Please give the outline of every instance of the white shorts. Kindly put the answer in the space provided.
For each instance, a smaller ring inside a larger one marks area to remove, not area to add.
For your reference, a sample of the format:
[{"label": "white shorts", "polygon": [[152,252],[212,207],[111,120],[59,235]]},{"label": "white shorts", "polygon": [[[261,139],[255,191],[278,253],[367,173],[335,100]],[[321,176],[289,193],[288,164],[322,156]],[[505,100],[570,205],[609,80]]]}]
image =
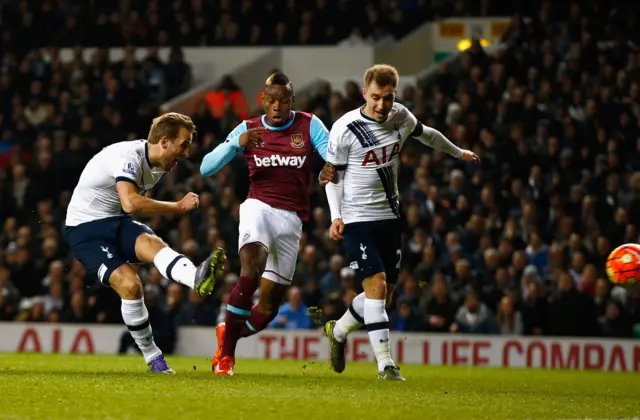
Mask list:
[{"label": "white shorts", "polygon": [[295,270],[297,260],[298,250],[302,229],[302,222],[295,212],[274,208],[258,200],[250,198],[240,205],[239,238],[239,250],[247,244],[259,243],[269,252],[263,277],[267,279],[287,286],[291,284]]}]

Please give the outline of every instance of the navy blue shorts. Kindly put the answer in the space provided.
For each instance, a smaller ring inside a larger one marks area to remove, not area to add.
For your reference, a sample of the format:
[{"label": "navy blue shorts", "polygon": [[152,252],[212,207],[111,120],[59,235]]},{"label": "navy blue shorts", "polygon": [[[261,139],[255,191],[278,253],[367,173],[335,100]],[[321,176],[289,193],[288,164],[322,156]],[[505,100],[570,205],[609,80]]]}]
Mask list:
[{"label": "navy blue shorts", "polygon": [[401,264],[402,253],[401,246],[401,223],[399,219],[386,220],[367,222],[359,222],[346,224],[344,228],[343,241],[347,255],[349,266],[356,271],[356,277],[361,281],[378,273],[384,272],[388,283],[395,284]]},{"label": "navy blue shorts", "polygon": [[91,275],[96,275],[103,285],[109,286],[109,280],[112,272],[121,266],[128,263],[139,263],[135,251],[135,244],[138,237],[142,234],[155,234],[152,230],[142,223],[135,221],[131,215],[122,215],[93,221],[74,226],[65,226],[65,232],[70,246],[76,257]]}]

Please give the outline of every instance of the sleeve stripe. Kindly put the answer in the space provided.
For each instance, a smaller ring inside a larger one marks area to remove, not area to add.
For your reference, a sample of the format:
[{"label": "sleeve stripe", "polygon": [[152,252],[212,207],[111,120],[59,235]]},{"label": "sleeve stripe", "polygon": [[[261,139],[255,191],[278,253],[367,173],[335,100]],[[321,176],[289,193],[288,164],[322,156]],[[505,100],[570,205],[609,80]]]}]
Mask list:
[{"label": "sleeve stripe", "polygon": [[423,132],[423,124],[419,121],[417,121],[416,127],[410,135],[410,137],[419,137]]},{"label": "sleeve stripe", "polygon": [[120,176],[121,177],[116,177],[115,182],[116,180],[116,183],[120,182],[120,181],[132,183],[134,185],[140,190],[140,188],[136,181],[133,180],[129,178]]},{"label": "sleeve stripe", "polygon": [[338,171],[342,171],[346,170],[347,165],[345,164],[341,165],[333,165],[336,170]]}]

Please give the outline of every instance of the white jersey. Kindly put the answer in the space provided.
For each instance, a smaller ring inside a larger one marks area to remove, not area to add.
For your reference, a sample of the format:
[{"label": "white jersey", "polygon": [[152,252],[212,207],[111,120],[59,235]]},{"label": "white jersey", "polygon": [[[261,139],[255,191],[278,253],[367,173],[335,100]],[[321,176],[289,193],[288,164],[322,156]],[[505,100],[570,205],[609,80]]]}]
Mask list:
[{"label": "white jersey", "polygon": [[151,168],[148,152],[148,144],[146,140],[137,140],[116,143],[105,148],[95,155],[85,167],[75,188],[68,207],[66,221],[66,226],[73,226],[92,221],[117,216],[124,214],[116,187],[117,181],[124,181],[134,183],[142,193],[152,188],[161,178],[165,171],[159,168]]},{"label": "white jersey", "polygon": [[416,117],[404,106],[395,102],[386,121],[381,123],[365,116],[360,108],[350,111],[335,122],[330,132],[327,158],[328,162],[345,171],[343,175],[344,189],[341,202],[341,211],[342,219],[345,224],[359,222],[400,218],[399,196],[397,186],[397,175],[401,149],[405,140],[413,134],[418,124]]}]

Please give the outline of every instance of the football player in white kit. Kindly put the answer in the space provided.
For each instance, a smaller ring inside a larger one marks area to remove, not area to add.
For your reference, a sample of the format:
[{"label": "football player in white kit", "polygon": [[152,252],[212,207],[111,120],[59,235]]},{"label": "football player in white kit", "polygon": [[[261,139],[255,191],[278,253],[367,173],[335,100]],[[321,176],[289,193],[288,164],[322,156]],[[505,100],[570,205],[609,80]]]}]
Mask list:
[{"label": "football player in white kit", "polygon": [[401,147],[407,138],[414,137],[426,145],[466,161],[479,161],[473,152],[458,148],[438,131],[425,126],[405,107],[394,100],[400,76],[394,66],[376,65],[365,71],[363,94],[367,102],[363,107],[349,112],[335,122],[330,132],[326,162],[333,164],[338,176],[337,182],[327,183],[326,190],[332,221],[330,235],[333,240],[343,239],[349,263],[363,283],[364,292],[355,297],[347,312],[337,321],[330,321],[325,324],[325,332],[330,341],[331,362],[333,370],[339,373],[345,369],[345,342],[349,333],[365,325],[377,361],[379,378],[387,380],[405,380],[391,356],[388,317],[385,307],[393,294],[401,261],[401,217],[397,184],[397,174]]},{"label": "football player in white kit", "polygon": [[147,226],[133,219],[133,216],[149,216],[163,214],[184,214],[199,207],[199,197],[190,192],[177,202],[166,202],[154,200],[143,195],[159,181],[163,174],[171,170],[180,158],[188,157],[195,127],[191,119],[181,114],[167,113],[154,120],[147,140],[119,142],[105,148],[94,156],[85,167],[75,188],[66,214],[65,231],[71,249],[90,274],[97,276],[101,283],[114,289],[121,298],[121,309],[124,322],[142,353],[150,371],[156,373],[175,373],[168,365],[161,351],[155,344],[143,297],[143,286],[131,263],[153,263],[164,277],[190,287],[203,297],[211,294],[216,280],[223,275],[225,254],[223,250],[217,249],[197,268],[189,259],[173,250]]}]

